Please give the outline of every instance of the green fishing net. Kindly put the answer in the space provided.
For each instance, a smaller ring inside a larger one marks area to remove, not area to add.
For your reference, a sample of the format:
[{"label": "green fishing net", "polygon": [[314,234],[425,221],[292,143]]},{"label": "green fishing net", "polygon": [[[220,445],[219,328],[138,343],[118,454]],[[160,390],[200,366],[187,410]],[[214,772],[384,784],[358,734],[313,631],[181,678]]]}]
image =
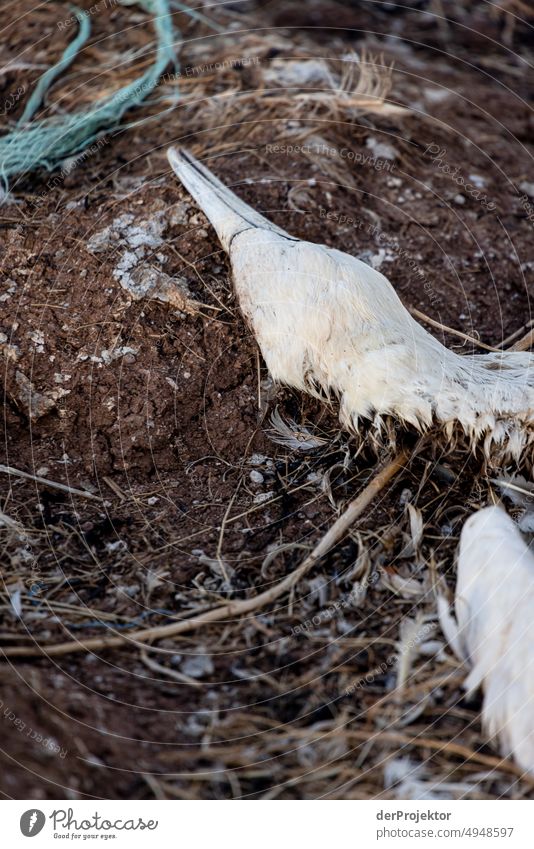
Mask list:
[{"label": "green fishing net", "polygon": [[[75,8],[73,13],[77,19],[78,29],[75,37],[65,50],[58,63],[43,74],[29,100],[15,129],[0,138],[0,177],[6,192],[11,178],[19,176],[38,168],[53,169],[69,158],[77,155],[99,138],[117,126],[127,111],[140,105],[157,84],[159,79],[170,63],[178,70],[177,48],[181,43],[181,35],[173,26],[169,0],[117,0],[123,5],[138,5],[151,15],[157,43],[154,61],[145,73],[111,95],[98,101],[87,109],[72,114],[58,115],[32,120],[52,82],[70,65],[90,36],[90,14]],[[196,17],[194,12],[181,4],[177,4],[180,9]]]}]

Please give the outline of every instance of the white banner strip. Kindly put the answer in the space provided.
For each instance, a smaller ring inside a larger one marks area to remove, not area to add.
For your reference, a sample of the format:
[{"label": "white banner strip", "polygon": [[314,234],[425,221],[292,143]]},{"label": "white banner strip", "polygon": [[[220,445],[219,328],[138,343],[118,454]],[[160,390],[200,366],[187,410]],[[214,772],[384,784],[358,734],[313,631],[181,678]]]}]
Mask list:
[{"label": "white banner strip", "polygon": [[533,845],[531,821],[534,813],[532,801],[377,802],[373,801],[241,801],[82,801],[3,801],[2,806],[2,845],[10,848],[24,846],[45,847],[76,843],[80,845],[105,845],[164,849],[176,846],[228,849],[320,849],[337,846],[367,849],[371,845],[414,849],[456,847],[524,847]]}]

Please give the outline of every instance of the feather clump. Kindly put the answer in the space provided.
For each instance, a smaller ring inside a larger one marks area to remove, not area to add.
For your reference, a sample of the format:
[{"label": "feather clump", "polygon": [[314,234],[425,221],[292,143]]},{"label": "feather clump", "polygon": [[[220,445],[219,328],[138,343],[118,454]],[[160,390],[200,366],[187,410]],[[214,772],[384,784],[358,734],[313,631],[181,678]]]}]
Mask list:
[{"label": "feather clump", "polygon": [[458,577],[455,599],[456,625],[445,609],[445,601],[440,599],[442,625],[451,645],[459,656],[467,662],[471,669],[463,687],[470,693],[482,687],[483,695],[482,722],[489,736],[498,739],[503,755],[513,757],[523,770],[534,774],[534,596],[534,557],[512,519],[499,507],[486,507],[469,518],[462,529],[458,560]]}]

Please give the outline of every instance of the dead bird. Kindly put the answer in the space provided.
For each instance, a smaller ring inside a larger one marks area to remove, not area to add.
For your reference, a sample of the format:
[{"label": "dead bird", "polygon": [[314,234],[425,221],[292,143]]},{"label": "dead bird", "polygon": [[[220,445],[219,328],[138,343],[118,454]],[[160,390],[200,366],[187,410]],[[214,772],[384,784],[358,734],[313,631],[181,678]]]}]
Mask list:
[{"label": "dead bird", "polygon": [[456,653],[471,669],[463,687],[470,693],[481,687],[483,692],[482,723],[489,736],[498,739],[502,754],[513,757],[524,770],[534,774],[534,556],[514,522],[501,507],[483,508],[469,518],[462,529],[458,558],[458,578],[455,596],[456,624],[448,612],[445,600],[440,598],[440,617],[444,631]]},{"label": "dead bird", "polygon": [[[339,399],[341,423],[354,433],[366,418],[381,429],[389,416],[422,432],[435,426],[449,440],[460,430],[472,448],[480,443],[488,461],[495,465],[524,456],[534,443],[534,355],[512,352],[460,356],[449,350],[422,328],[404,307],[387,278],[358,259],[334,249],[296,239],[244,203],[191,154],[171,149],[168,154],[172,168],[210,221],[231,261],[235,288],[242,311],[252,328],[273,379],[320,397],[336,395]],[[465,684],[470,691],[481,685],[484,691],[483,723],[491,735],[499,738],[504,753],[513,755],[522,767],[534,772],[534,674],[532,644],[534,640],[534,559],[506,512],[491,507],[470,518],[462,531],[456,599],[457,627],[442,609],[442,622],[452,645],[473,669]]]},{"label": "dead bird", "polygon": [[356,258],[338,250],[294,238],[246,204],[187,151],[170,148],[167,155],[173,170],[212,224],[223,247],[230,257],[235,288],[242,312],[251,325],[269,371],[276,381],[321,397],[338,397],[341,424],[356,434],[362,420],[369,420],[380,430],[390,416],[423,432],[436,424],[449,440],[460,430],[471,447],[481,444],[487,461],[497,466],[510,459],[517,460],[534,446],[534,354],[509,352],[461,356],[447,349],[411,317],[385,276]]}]

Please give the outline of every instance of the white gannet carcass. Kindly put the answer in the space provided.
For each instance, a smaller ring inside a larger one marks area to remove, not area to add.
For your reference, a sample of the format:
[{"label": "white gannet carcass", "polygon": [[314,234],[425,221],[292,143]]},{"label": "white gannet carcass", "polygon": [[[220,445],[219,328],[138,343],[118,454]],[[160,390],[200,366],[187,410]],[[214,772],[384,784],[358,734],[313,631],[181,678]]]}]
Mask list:
[{"label": "white gannet carcass", "polygon": [[384,275],[352,256],[335,249],[294,238],[247,205],[187,151],[171,149],[167,152],[171,167],[212,224],[231,262],[234,283],[241,310],[250,324],[272,377],[278,382],[308,392],[339,397],[341,424],[356,433],[361,420],[369,419],[379,426],[389,416],[423,430],[437,423],[449,439],[459,428],[472,445],[481,442],[487,457],[499,463],[509,458],[518,459],[534,442],[534,356],[529,353],[509,352],[460,356],[446,348],[413,319]]}]

